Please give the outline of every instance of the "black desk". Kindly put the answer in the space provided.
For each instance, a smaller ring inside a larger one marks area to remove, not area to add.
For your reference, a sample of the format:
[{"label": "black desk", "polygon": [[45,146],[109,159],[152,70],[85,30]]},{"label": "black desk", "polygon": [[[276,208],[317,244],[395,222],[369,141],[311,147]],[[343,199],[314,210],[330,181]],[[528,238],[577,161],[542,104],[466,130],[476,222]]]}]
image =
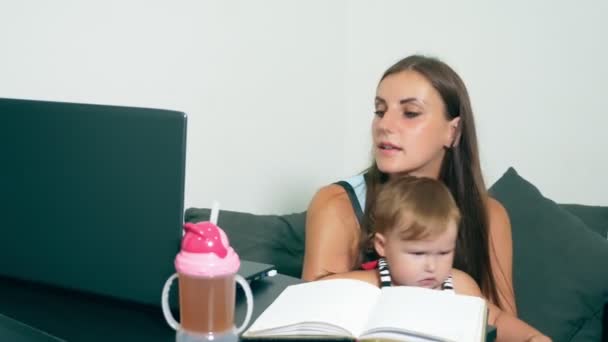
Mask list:
[{"label": "black desk", "polygon": [[60,342],[65,340],[60,339],[35,328],[6,316],[0,314],[0,338],[2,341],[21,342]]},{"label": "black desk", "polygon": [[[107,341],[138,340],[171,342],[175,342],[175,332],[165,322],[160,305],[160,292],[159,296],[159,306],[149,306],[25,282],[0,277],[0,341],[31,342],[45,341],[54,342],[65,340],[70,341]],[[253,282],[254,308],[250,325],[274,299],[289,285],[300,283],[299,279],[279,274],[273,277]],[[245,316],[246,306],[243,294],[238,291],[235,318],[235,324],[240,325]],[[493,341],[497,332],[490,326],[486,341]]]},{"label": "black desk", "polygon": [[[70,341],[107,341],[136,340],[175,342],[175,332],[165,322],[160,305],[160,292],[158,306],[149,306],[35,284],[0,277],[0,314],[8,316],[3,319],[0,315],[0,341],[12,341],[23,335],[25,339],[16,341],[57,341],[63,339]],[[252,321],[278,296],[286,286],[301,282],[301,280],[279,274],[271,278],[261,280],[253,283],[254,305]],[[243,295],[238,291],[235,324],[240,325],[245,315],[246,304]]]}]

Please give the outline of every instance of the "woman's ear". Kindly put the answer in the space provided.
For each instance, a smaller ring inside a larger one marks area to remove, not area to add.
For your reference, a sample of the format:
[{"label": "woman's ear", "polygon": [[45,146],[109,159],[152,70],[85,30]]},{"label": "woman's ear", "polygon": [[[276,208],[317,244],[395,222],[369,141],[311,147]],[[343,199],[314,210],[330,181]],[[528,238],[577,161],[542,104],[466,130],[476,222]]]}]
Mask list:
[{"label": "woman's ear", "polygon": [[461,127],[460,123],[461,117],[456,117],[449,121],[449,131],[448,136],[447,143],[445,147],[449,149],[450,148],[457,147],[460,141],[460,140],[462,133]]},{"label": "woman's ear", "polygon": [[376,251],[376,252],[379,256],[384,257],[386,256],[385,251],[385,245],[386,241],[385,237],[381,234],[379,233],[375,233],[374,236],[374,247]]}]

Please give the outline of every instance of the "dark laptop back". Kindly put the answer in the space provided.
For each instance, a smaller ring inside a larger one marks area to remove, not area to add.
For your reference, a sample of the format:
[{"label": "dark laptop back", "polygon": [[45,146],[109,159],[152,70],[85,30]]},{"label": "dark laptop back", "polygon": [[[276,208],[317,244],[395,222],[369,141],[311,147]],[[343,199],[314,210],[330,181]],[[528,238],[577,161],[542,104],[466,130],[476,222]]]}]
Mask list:
[{"label": "dark laptop back", "polygon": [[2,199],[0,217],[0,275],[50,284],[150,304],[158,305],[163,283],[174,271],[173,260],[179,248],[183,215],[186,139],[186,117],[184,113],[166,110],[24,100],[0,99],[0,147],[2,162],[0,169],[0,195]]}]

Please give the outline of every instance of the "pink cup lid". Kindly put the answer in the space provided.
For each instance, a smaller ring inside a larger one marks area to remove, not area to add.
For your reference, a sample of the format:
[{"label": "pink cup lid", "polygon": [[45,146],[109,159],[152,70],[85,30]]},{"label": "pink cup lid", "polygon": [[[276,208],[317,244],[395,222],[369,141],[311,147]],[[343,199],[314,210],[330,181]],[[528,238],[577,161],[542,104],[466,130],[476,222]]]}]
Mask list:
[{"label": "pink cup lid", "polygon": [[230,245],[227,237],[223,230],[211,222],[206,221],[197,223],[185,223],[184,226],[185,233],[182,239],[181,250],[175,260],[175,265],[176,269],[179,273],[193,276],[212,277],[234,274],[237,272],[240,265],[239,257]]}]

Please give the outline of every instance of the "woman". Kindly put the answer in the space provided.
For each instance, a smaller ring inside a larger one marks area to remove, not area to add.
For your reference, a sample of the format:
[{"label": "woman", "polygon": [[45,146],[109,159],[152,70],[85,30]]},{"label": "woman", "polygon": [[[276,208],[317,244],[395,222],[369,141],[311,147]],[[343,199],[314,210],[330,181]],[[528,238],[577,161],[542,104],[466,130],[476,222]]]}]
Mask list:
[{"label": "woman", "polygon": [[[379,186],[397,173],[441,179],[450,190],[462,214],[457,241],[454,266],[470,275],[480,286],[484,297],[507,313],[517,315],[512,282],[512,243],[510,222],[503,206],[487,194],[481,173],[475,128],[470,100],[464,82],[448,65],[434,58],[414,55],[397,62],[384,73],[377,88],[375,100],[375,117],[372,124],[373,163],[366,173],[352,178],[348,182],[356,189],[350,197],[342,186],[334,184],[323,187],[315,195],[308,209],[306,231],[306,246],[302,278],[307,281],[328,278],[354,278],[376,283],[374,273],[361,270],[362,264],[375,258],[372,243],[373,229],[369,209],[374,203]],[[364,209],[359,218],[356,212],[358,206]]]}]

